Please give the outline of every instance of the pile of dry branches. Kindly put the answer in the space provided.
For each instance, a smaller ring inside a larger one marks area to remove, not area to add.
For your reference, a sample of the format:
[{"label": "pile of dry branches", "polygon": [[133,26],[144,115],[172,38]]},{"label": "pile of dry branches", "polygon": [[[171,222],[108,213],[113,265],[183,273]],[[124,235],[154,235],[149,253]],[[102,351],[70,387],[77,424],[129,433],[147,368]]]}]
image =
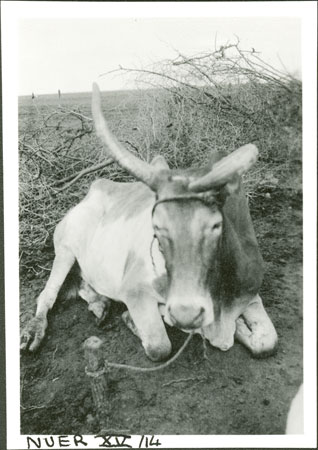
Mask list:
[{"label": "pile of dry branches", "polygon": [[[84,196],[89,183],[86,175],[97,172],[102,174],[102,170],[113,162],[97,151],[98,145],[92,136],[93,125],[91,118],[84,115],[77,109],[55,108],[48,108],[39,106],[33,101],[25,120],[20,120],[19,141],[19,174],[20,182],[19,186],[20,208],[19,212],[20,224],[20,268],[22,273],[27,272],[29,276],[38,275],[45,269],[46,263],[52,259],[52,234],[57,222],[74,203]],[[75,183],[80,180],[85,182]]]},{"label": "pile of dry branches", "polygon": [[[302,89],[301,82],[285,71],[280,71],[264,61],[255,49],[243,50],[238,42],[219,46],[213,51],[188,57],[178,52],[176,58],[163,61],[149,68],[135,69],[121,67],[116,71],[136,76],[141,87],[153,87],[148,92],[148,101],[143,102],[143,116],[139,128],[143,135],[148,137],[143,150],[148,155],[150,147],[164,147],[172,157],[172,163],[188,165],[187,147],[194,146],[190,160],[201,161],[205,147],[208,152],[213,151],[215,147],[220,150],[230,151],[239,144],[261,140],[271,130],[281,133],[292,127],[301,130],[301,101]],[[281,148],[275,157],[283,159],[287,156]],[[273,154],[267,155],[268,149],[264,146],[263,157],[273,158]]]}]

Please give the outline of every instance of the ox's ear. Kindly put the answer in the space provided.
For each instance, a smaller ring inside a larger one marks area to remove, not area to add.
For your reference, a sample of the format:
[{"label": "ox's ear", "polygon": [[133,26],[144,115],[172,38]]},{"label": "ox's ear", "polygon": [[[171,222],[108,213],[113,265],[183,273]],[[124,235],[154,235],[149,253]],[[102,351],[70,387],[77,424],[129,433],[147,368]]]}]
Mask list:
[{"label": "ox's ear", "polygon": [[226,193],[226,195],[230,195],[234,193],[238,192],[239,188],[240,188],[241,178],[238,174],[234,174],[236,175],[233,175],[232,179],[227,182],[223,187],[223,189]]},{"label": "ox's ear", "polygon": [[226,199],[229,195],[237,193],[240,189],[241,183],[241,177],[237,174],[235,174],[227,183],[219,187],[216,194],[218,200],[221,205],[223,205],[224,204]]},{"label": "ox's ear", "polygon": [[168,164],[163,156],[159,155],[158,155],[154,157],[150,164],[156,168],[160,170],[169,170],[169,168]]}]

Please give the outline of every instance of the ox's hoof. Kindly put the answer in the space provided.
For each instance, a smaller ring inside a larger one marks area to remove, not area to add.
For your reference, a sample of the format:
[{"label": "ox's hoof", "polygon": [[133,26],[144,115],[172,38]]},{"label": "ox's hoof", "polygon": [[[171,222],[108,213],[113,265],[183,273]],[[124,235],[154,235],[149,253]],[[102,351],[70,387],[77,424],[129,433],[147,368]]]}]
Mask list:
[{"label": "ox's hoof", "polygon": [[212,346],[215,347],[224,352],[229,350],[233,347],[234,343],[234,340],[230,342],[226,342],[220,341],[221,342],[215,341],[213,341]]},{"label": "ox's hoof", "polygon": [[93,302],[89,303],[88,308],[89,311],[93,312],[96,318],[96,322],[99,327],[104,321],[108,315],[109,314],[110,306],[110,301],[105,301],[104,298],[101,300],[97,300]]},{"label": "ox's hoof", "polygon": [[220,320],[221,321],[214,322],[207,327],[203,329],[203,335],[209,342],[212,346],[224,352],[229,350],[233,347],[234,343],[235,323],[233,320],[224,321]]},{"label": "ox's hoof", "polygon": [[242,316],[237,319],[236,324],[236,329],[235,338],[249,349],[252,354],[254,358],[265,358],[271,356],[276,353],[278,341],[276,330],[270,322],[270,326],[262,328],[261,326],[253,327],[253,328],[247,324]]},{"label": "ox's hoof", "polygon": [[167,359],[169,356],[171,352],[172,348],[170,341],[169,342],[157,346],[151,345],[144,345],[144,347],[147,357],[151,360],[155,362],[163,361]]},{"label": "ox's hoof", "polygon": [[21,338],[20,349],[23,350],[28,350],[32,352],[38,349],[45,335],[45,331],[47,327],[47,319],[44,317],[34,317],[29,321],[27,325],[22,332]]},{"label": "ox's hoof", "polygon": [[278,339],[276,334],[275,336],[269,337],[262,342],[258,347],[255,347],[250,349],[253,357],[259,359],[266,358],[275,355],[277,351],[278,343]]},{"label": "ox's hoof", "polygon": [[161,361],[167,359],[171,352],[172,348],[171,344],[167,336],[165,339],[161,336],[151,334],[147,336],[149,337],[143,339],[138,330],[128,310],[122,314],[122,319],[126,325],[132,332],[136,336],[141,340],[146,354],[149,359],[155,362]]},{"label": "ox's hoof", "polygon": [[101,327],[104,323],[109,315],[110,309],[110,303],[104,303],[103,309],[100,311],[100,315],[98,317],[95,313],[96,317],[96,319],[95,320],[98,327]]},{"label": "ox's hoof", "polygon": [[264,359],[271,356],[275,355],[277,351],[277,345],[273,347],[263,350],[259,350],[251,351],[252,355],[253,358],[258,359]]}]

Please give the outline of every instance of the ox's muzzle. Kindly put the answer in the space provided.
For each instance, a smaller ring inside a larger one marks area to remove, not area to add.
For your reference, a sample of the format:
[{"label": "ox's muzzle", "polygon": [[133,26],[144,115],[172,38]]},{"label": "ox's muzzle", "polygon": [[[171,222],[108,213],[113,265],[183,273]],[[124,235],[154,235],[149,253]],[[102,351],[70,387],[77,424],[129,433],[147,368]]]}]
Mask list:
[{"label": "ox's muzzle", "polygon": [[211,298],[201,298],[191,302],[187,302],[182,299],[177,299],[168,299],[166,307],[166,311],[164,319],[167,324],[183,329],[198,329],[207,326],[213,322],[214,318],[212,303]]}]

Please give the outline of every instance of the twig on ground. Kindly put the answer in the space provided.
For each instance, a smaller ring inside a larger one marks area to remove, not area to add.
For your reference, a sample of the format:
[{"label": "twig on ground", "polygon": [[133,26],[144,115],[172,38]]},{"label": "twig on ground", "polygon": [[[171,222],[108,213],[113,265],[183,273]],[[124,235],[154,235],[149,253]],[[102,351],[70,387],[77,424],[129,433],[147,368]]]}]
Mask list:
[{"label": "twig on ground", "polygon": [[58,345],[57,345],[52,355],[52,362],[54,362],[55,356],[58,349]]},{"label": "twig on ground", "polygon": [[207,351],[207,347],[206,340],[204,336],[205,335],[201,335],[203,348],[203,355],[204,359],[208,360]]},{"label": "twig on ground", "polygon": [[73,116],[84,119],[89,121],[93,121],[94,120],[90,117],[84,115],[78,112],[73,110],[69,110],[64,107],[59,107],[61,111],[61,112],[66,113],[71,115],[75,115]]},{"label": "twig on ground", "polygon": [[41,409],[46,408],[50,405],[49,404],[35,405],[29,407],[25,407],[21,402],[21,410],[22,408],[25,412],[37,409]]},{"label": "twig on ground", "polygon": [[32,151],[35,155],[46,162],[50,165],[52,166],[53,165],[52,161],[51,161],[43,156],[43,155],[29,144],[26,143],[21,141],[21,139],[19,139],[19,141],[23,147],[27,148]]},{"label": "twig on ground", "polygon": [[162,384],[162,387],[166,387],[176,383],[181,383],[193,381],[194,382],[200,382],[208,380],[208,377],[206,376],[202,377],[195,377],[183,378],[172,380],[166,383]]},{"label": "twig on ground", "polygon": [[139,149],[133,144],[129,141],[127,140],[124,142],[126,143],[132,147],[137,153],[139,153]]},{"label": "twig on ground", "polygon": [[211,361],[207,355],[207,345],[206,340],[203,334],[200,334],[202,340],[203,350],[203,360],[207,362],[210,365],[208,366],[212,366],[212,362]]}]

